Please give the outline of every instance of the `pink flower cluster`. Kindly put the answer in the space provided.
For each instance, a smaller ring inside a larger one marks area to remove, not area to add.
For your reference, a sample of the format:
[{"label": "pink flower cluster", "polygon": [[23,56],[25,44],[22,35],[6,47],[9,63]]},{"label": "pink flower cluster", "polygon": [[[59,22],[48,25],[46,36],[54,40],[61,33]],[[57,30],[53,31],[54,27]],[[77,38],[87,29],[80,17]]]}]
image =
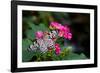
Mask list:
[{"label": "pink flower cluster", "polygon": [[51,27],[57,30],[58,30],[58,36],[63,37],[67,39],[71,40],[72,36],[72,32],[71,34],[69,27],[61,25],[60,23],[56,22],[52,22],[50,23],[50,27]]},{"label": "pink flower cluster", "polygon": [[[57,56],[58,55],[61,53],[61,49],[59,44],[57,43],[55,43],[54,38],[57,38],[57,36],[66,38],[67,39],[71,40],[72,36],[72,32],[71,34],[70,30],[68,26],[65,26],[57,22],[51,22],[50,24],[50,28],[55,30],[51,31],[51,32],[46,31],[48,32],[37,31],[35,34],[37,41],[38,45],[40,46],[40,50],[44,52],[50,49],[51,49],[51,47],[55,48],[55,52]],[[41,47],[42,45],[42,49]],[[50,43],[50,41],[51,41],[51,42]],[[41,42],[43,43],[40,43]]]},{"label": "pink flower cluster", "polygon": [[61,51],[60,46],[60,45],[56,43],[55,46],[55,51],[57,55],[59,55]]}]

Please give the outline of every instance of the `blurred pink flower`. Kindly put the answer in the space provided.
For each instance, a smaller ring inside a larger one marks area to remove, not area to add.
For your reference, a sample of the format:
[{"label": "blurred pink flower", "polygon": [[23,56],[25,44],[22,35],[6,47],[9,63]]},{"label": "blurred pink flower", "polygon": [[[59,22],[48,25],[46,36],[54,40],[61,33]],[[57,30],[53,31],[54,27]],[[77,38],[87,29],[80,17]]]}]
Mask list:
[{"label": "blurred pink flower", "polygon": [[63,37],[67,39],[71,40],[72,36],[72,32],[71,34],[70,31],[69,27],[65,26],[62,26],[59,31],[58,36]]},{"label": "blurred pink flower", "polygon": [[70,28],[68,26],[64,26],[64,30],[67,32],[70,32]]},{"label": "blurred pink flower", "polygon": [[57,55],[59,55],[61,51],[60,46],[60,45],[56,43],[55,46],[55,51]]},{"label": "blurred pink flower", "polygon": [[58,36],[63,37],[64,33],[65,32],[60,30],[58,33]]},{"label": "blurred pink flower", "polygon": [[59,33],[58,31],[58,36],[63,37],[64,33],[66,32],[66,28],[64,26],[60,26]]},{"label": "blurred pink flower", "polygon": [[61,28],[61,24],[57,22],[52,22],[51,21],[50,26],[56,29],[60,29]]},{"label": "blurred pink flower", "polygon": [[68,26],[64,26],[57,22],[51,22],[50,26],[53,28],[58,30],[58,36],[63,37],[67,39],[71,40],[72,36],[72,33],[70,33],[70,28]]},{"label": "blurred pink flower", "polygon": [[37,31],[35,35],[36,35],[36,39],[38,39],[43,38],[43,32],[41,31]]},{"label": "blurred pink flower", "polygon": [[68,33],[67,37],[70,41],[72,37],[72,33]]},{"label": "blurred pink flower", "polygon": [[63,26],[61,26],[59,30],[59,34],[58,35],[62,37],[62,35],[63,37],[66,32],[67,34],[67,28]]},{"label": "blurred pink flower", "polygon": [[68,33],[64,34],[64,38],[68,39],[66,38],[68,38],[68,34],[66,34]]}]

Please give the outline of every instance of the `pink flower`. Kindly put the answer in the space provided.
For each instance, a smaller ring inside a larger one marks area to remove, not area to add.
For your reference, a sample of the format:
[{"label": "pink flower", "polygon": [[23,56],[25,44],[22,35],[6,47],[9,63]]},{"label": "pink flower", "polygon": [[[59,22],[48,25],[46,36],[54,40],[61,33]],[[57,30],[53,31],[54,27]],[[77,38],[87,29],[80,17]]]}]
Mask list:
[{"label": "pink flower", "polygon": [[55,46],[55,51],[57,55],[59,55],[61,51],[60,46],[60,45],[56,43]]},{"label": "pink flower", "polygon": [[36,39],[38,39],[43,38],[43,32],[41,31],[37,31],[35,35],[36,35]]},{"label": "pink flower", "polygon": [[51,21],[50,26],[56,29],[60,29],[61,25],[60,23],[56,22],[52,22]]},{"label": "pink flower", "polygon": [[67,28],[63,26],[61,26],[59,30],[58,35],[61,37],[63,37],[66,32],[67,34]]},{"label": "pink flower", "polygon": [[67,37],[70,41],[72,37],[72,33],[68,33]]},{"label": "pink flower", "polygon": [[68,39],[66,38],[68,38],[68,34],[66,34],[68,33],[64,34],[64,38]]},{"label": "pink flower", "polygon": [[60,30],[58,34],[58,36],[63,37],[64,33],[65,32]]},{"label": "pink flower", "polygon": [[71,40],[72,37],[72,33],[65,33],[64,36],[64,38]]},{"label": "pink flower", "polygon": [[72,33],[70,33],[70,29],[68,27],[64,26],[63,25],[59,31],[58,35],[61,37],[63,37],[67,39],[71,40],[72,36]]},{"label": "pink flower", "polygon": [[58,30],[58,36],[63,37],[67,39],[71,40],[72,36],[72,34],[70,32],[70,28],[68,26],[64,26],[57,22],[51,22],[50,27],[51,27]]},{"label": "pink flower", "polygon": [[68,26],[64,26],[65,33],[66,32],[70,32],[70,28]]}]

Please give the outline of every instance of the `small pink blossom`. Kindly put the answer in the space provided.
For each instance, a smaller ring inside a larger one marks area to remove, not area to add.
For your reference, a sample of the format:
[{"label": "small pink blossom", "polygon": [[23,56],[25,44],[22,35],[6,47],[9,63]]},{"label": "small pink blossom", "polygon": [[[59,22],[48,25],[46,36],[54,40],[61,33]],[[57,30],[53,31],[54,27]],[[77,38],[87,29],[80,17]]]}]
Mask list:
[{"label": "small pink blossom", "polygon": [[36,39],[38,39],[43,38],[43,32],[41,31],[37,31],[35,35],[36,35]]},{"label": "small pink blossom", "polygon": [[61,28],[61,24],[57,22],[52,22],[51,21],[50,26],[56,29],[60,29]]},{"label": "small pink blossom", "polygon": [[58,36],[63,37],[67,32],[67,28],[63,26],[62,25],[58,33]]},{"label": "small pink blossom", "polygon": [[64,34],[64,38],[68,39],[66,38],[68,38],[68,34],[66,34],[68,33]]},{"label": "small pink blossom", "polygon": [[72,33],[68,33],[68,36],[67,36],[70,41],[72,37]]},{"label": "small pink blossom", "polygon": [[58,33],[58,36],[63,37],[64,33],[65,32],[60,30]]},{"label": "small pink blossom", "polygon": [[59,32],[58,31],[58,36],[63,37],[64,34],[66,29],[65,28],[64,26],[60,26],[60,29],[58,30]]},{"label": "small pink blossom", "polygon": [[63,37],[67,39],[71,40],[72,36],[72,32],[71,34],[70,31],[69,27],[65,26],[61,26],[58,33],[58,36]]},{"label": "small pink blossom", "polygon": [[65,28],[63,29],[67,32],[70,32],[70,28],[68,26],[64,26]]},{"label": "small pink blossom", "polygon": [[55,51],[57,55],[59,55],[61,51],[60,46],[60,45],[56,43],[55,46]]}]

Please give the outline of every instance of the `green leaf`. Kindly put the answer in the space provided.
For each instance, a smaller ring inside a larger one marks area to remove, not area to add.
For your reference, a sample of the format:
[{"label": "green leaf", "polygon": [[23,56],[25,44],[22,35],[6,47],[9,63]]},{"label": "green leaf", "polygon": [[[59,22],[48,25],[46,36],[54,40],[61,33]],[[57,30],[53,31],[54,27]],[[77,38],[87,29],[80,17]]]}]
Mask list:
[{"label": "green leaf", "polygon": [[68,60],[76,60],[87,59],[85,55],[83,54],[79,55],[75,53],[70,53],[67,57]]},{"label": "green leaf", "polygon": [[24,33],[26,33],[27,38],[31,40],[35,39],[35,35],[34,30],[28,30]]},{"label": "green leaf", "polygon": [[25,62],[29,61],[33,56],[34,54],[34,52],[30,52],[26,49],[28,49],[30,44],[32,44],[32,42],[28,39],[23,39],[22,42],[22,61]]},{"label": "green leaf", "polygon": [[83,59],[87,59],[87,57],[82,53],[81,52],[80,57]]}]

